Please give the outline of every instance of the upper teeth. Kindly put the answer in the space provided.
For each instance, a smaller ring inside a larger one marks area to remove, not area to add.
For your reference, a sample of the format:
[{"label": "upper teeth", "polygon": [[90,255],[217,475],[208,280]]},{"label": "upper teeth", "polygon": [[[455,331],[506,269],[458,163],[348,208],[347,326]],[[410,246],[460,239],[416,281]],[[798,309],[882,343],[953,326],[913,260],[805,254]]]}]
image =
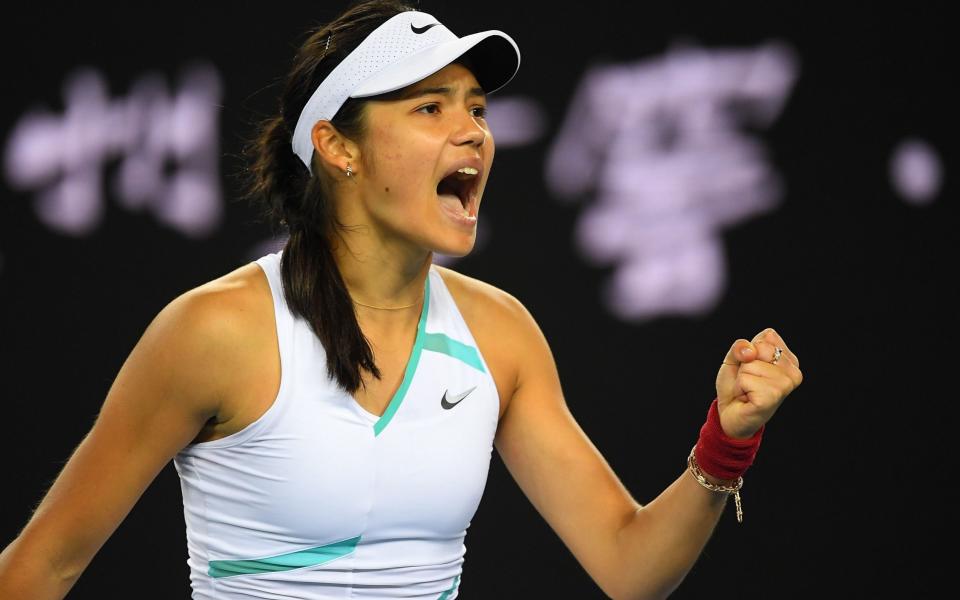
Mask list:
[{"label": "upper teeth", "polygon": [[478,174],[478,170],[474,168],[470,167],[463,167],[463,168],[457,170],[458,173],[463,173],[469,175],[476,175]]}]

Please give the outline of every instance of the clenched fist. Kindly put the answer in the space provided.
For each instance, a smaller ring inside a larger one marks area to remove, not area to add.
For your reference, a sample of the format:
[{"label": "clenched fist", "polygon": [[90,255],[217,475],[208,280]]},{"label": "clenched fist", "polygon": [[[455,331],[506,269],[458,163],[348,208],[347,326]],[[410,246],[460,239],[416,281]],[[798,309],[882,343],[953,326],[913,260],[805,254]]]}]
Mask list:
[{"label": "clenched fist", "polygon": [[720,421],[725,434],[734,438],[749,438],[755,433],[771,418],[783,401],[802,381],[803,377],[799,367],[799,360],[776,331],[767,327],[751,340],[741,339],[736,340],[725,357],[717,374],[716,383]]}]

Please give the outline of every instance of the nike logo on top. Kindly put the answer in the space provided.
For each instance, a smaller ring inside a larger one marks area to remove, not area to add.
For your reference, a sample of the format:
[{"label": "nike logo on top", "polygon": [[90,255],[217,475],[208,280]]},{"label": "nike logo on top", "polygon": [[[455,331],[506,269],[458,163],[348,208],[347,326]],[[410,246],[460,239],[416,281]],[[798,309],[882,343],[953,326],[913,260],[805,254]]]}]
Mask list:
[{"label": "nike logo on top", "polygon": [[449,390],[445,390],[443,397],[441,399],[441,406],[445,409],[450,409],[454,407],[476,389],[476,385],[474,387],[458,395],[453,397],[448,400],[448,394]]},{"label": "nike logo on top", "polygon": [[411,27],[412,31],[416,34],[422,34],[431,28],[439,24],[435,22],[418,28],[411,23]]}]

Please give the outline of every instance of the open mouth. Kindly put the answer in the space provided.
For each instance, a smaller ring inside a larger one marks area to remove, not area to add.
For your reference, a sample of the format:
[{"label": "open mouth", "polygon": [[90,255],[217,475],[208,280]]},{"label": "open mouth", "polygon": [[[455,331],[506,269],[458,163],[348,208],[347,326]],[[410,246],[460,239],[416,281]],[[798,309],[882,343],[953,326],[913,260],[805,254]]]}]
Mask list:
[{"label": "open mouth", "polygon": [[459,202],[460,206],[465,216],[475,216],[476,211],[475,202],[476,191],[479,184],[479,174],[477,170],[469,167],[465,167],[443,178],[437,186],[438,197],[453,209],[455,202]]}]

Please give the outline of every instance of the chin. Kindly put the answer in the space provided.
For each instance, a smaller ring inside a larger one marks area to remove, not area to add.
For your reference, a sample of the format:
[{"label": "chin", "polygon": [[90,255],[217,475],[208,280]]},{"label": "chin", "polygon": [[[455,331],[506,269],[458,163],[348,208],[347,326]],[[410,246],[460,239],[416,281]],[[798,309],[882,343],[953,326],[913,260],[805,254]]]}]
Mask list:
[{"label": "chin", "polygon": [[471,235],[469,240],[464,240],[460,243],[448,243],[435,245],[432,250],[434,253],[456,258],[460,258],[470,254],[474,248],[476,239],[475,235]]}]

